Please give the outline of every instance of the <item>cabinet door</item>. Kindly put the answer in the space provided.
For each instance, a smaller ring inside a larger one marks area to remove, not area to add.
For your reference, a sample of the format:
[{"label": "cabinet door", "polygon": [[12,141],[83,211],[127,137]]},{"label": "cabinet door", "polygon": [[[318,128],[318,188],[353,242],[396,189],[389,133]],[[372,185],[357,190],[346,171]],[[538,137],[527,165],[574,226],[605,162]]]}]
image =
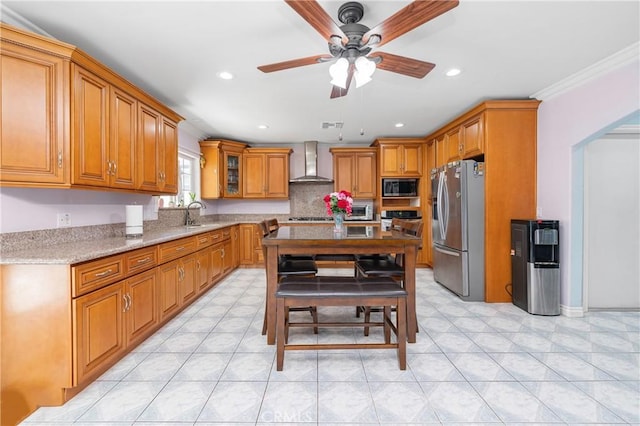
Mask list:
[{"label": "cabinet door", "polygon": [[135,189],[136,180],[135,158],[136,135],[137,129],[137,103],[135,99],[124,92],[114,87],[111,87],[110,96],[110,118],[111,126],[109,138],[109,157],[108,172],[110,176],[110,186],[117,188]]},{"label": "cabinet door", "polygon": [[196,253],[196,269],[197,291],[200,292],[204,290],[209,286],[210,282],[210,251],[211,253],[210,246],[201,250]]},{"label": "cabinet door", "polygon": [[265,159],[265,189],[264,196],[267,198],[289,198],[289,183],[288,179],[289,175],[289,154],[266,154]]},{"label": "cabinet door", "polygon": [[243,195],[242,191],[243,187],[242,180],[242,154],[238,152],[223,151],[223,167],[224,165],[223,189],[225,198],[241,198]]},{"label": "cabinet door", "polygon": [[222,251],[222,257],[223,275],[225,275],[233,269],[233,255],[232,242],[229,238],[228,240],[224,241]]},{"label": "cabinet door", "polygon": [[62,59],[22,47],[3,43],[1,51],[0,72],[1,101],[0,108],[0,182],[58,184],[69,183],[69,144],[65,143],[69,128],[69,121],[65,111],[69,102],[69,64]]},{"label": "cabinet door", "polygon": [[435,140],[435,167],[440,167],[446,164],[448,155],[446,143],[446,135],[440,135]]},{"label": "cabinet door", "polygon": [[157,275],[155,270],[149,270],[126,280],[125,285],[125,335],[127,347],[128,346],[137,344],[151,334],[156,328],[159,323],[158,300],[157,293]]},{"label": "cabinet door", "polygon": [[177,127],[175,123],[163,118],[162,121],[161,144],[161,173],[160,188],[164,194],[177,194],[178,190],[178,144]]},{"label": "cabinet door", "polygon": [[108,187],[110,182],[111,164],[109,157],[108,125],[109,121],[109,84],[97,76],[77,66],[72,66],[74,74],[72,118],[73,123],[72,144],[74,154],[72,169],[74,184]]},{"label": "cabinet door", "polygon": [[482,115],[468,122],[467,122],[462,126],[464,151],[462,156],[465,158],[469,158],[484,154],[483,122]]},{"label": "cabinet door", "polygon": [[375,198],[377,193],[376,186],[376,155],[373,153],[357,153],[355,160],[355,191],[356,197],[363,198]]},{"label": "cabinet door", "polygon": [[262,154],[245,154],[243,157],[243,165],[245,172],[245,177],[243,183],[243,198],[264,198],[265,190],[265,182],[264,177],[266,173],[265,168],[265,156]]},{"label": "cabinet door", "polygon": [[143,104],[140,103],[138,109],[138,130],[137,151],[138,189],[155,192],[159,192],[161,182],[163,178],[163,161],[161,156],[163,151],[160,147],[160,125],[161,117],[159,113]]},{"label": "cabinet door", "polygon": [[232,253],[232,264],[234,269],[238,267],[240,263],[240,245],[239,230],[239,226],[233,226],[231,229]]},{"label": "cabinet door", "polygon": [[407,176],[413,176],[420,177],[422,174],[422,145],[418,144],[413,144],[409,145],[404,145],[403,148],[402,163],[401,167],[402,175]]},{"label": "cabinet door", "polygon": [[220,243],[212,246],[210,253],[210,281],[213,283],[219,281],[222,276],[223,272],[223,245],[224,244]]},{"label": "cabinet door", "polygon": [[461,155],[462,149],[460,137],[460,127],[448,132],[445,137],[446,153],[447,151],[445,163],[461,160]]},{"label": "cabinet door", "polygon": [[380,144],[380,174],[383,178],[388,176],[395,177],[401,175],[402,157],[402,146],[398,144]]},{"label": "cabinet door", "polygon": [[72,301],[73,309],[75,330],[74,334],[76,353],[74,365],[76,384],[81,383],[89,375],[96,374],[104,369],[124,353],[126,345],[123,333],[123,319],[124,301],[123,286],[120,282],[77,298]]},{"label": "cabinet door", "polygon": [[216,199],[222,197],[223,191],[221,182],[223,178],[222,155],[221,151],[218,147],[208,146],[203,146],[201,143],[201,155],[205,158],[204,168],[201,169],[201,197],[204,199]]},{"label": "cabinet door", "polygon": [[188,303],[196,297],[197,293],[197,284],[196,261],[196,253],[182,258],[179,264],[179,277],[178,275],[180,291],[180,305]]},{"label": "cabinet door", "polygon": [[349,153],[335,153],[333,156],[333,164],[334,190],[336,191],[345,190],[350,192],[355,196],[356,183],[354,178],[355,170],[355,162],[354,155]]},{"label": "cabinet door", "polygon": [[252,224],[240,224],[239,227],[240,248],[239,253],[240,255],[239,260],[241,265],[251,265],[255,264],[254,255],[254,241],[256,237],[256,226]]},{"label": "cabinet door", "polygon": [[179,259],[162,265],[158,268],[159,292],[159,302],[160,320],[163,321],[170,317],[177,312],[180,306],[179,268],[178,270]]}]

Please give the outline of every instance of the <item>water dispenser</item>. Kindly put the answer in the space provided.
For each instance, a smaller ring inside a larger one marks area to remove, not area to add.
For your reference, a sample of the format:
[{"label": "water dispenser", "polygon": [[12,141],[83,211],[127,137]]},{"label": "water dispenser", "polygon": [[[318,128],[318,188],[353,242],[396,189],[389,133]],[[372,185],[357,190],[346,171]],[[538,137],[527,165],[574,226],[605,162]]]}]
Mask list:
[{"label": "water dispenser", "polygon": [[513,304],[532,314],[543,315],[560,315],[560,309],[559,222],[555,220],[522,220],[512,219],[511,224],[511,255],[512,277],[512,294]]}]

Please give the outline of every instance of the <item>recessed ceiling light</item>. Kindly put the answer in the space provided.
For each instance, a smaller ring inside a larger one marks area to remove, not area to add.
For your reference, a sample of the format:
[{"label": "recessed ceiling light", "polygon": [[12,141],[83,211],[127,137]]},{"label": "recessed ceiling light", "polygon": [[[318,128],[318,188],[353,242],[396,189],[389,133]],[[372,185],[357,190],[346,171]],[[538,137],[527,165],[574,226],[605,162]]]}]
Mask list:
[{"label": "recessed ceiling light", "polygon": [[222,72],[218,72],[217,75],[218,77],[225,80],[229,80],[234,78],[234,76],[232,73],[225,71],[220,71]]},{"label": "recessed ceiling light", "polygon": [[397,128],[403,127],[404,125],[404,123],[399,122],[394,125]]},{"label": "recessed ceiling light", "polygon": [[446,76],[451,77],[459,75],[461,72],[461,70],[456,68],[451,68],[453,69],[449,69],[445,74]]},{"label": "recessed ceiling light", "polygon": [[265,124],[261,124],[257,126],[260,129],[268,129],[269,127],[269,126]]}]

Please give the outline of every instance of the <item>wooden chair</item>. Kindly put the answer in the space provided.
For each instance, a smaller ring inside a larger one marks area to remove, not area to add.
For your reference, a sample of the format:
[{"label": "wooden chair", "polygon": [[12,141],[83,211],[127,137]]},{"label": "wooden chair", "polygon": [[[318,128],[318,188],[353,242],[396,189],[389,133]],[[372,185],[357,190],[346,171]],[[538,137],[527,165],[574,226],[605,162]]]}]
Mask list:
[{"label": "wooden chair", "polygon": [[[297,257],[284,255],[279,258],[278,265],[278,279],[288,276],[299,276],[308,277],[315,276],[318,271],[317,265],[311,256],[303,257],[304,256]],[[264,237],[277,230],[279,226],[277,219],[262,220],[259,224]],[[307,306],[294,309],[297,311],[309,311],[316,322],[317,320],[317,309],[313,306]],[[266,334],[267,325],[266,320],[266,304],[263,322],[262,335]],[[266,259],[266,248],[263,247],[264,258]],[[313,331],[317,334],[317,327]]]},{"label": "wooden chair", "polygon": [[[276,315],[277,319],[276,332],[276,349],[277,371],[282,371],[285,350],[375,349],[396,347],[400,369],[406,370],[406,304],[407,292],[393,279],[386,277],[365,278],[320,276],[311,278],[289,276],[279,282],[276,294]],[[380,326],[384,327],[384,343],[356,343],[288,344],[288,332],[290,327],[320,327],[318,326],[337,327],[345,327]],[[347,306],[370,305],[383,306],[383,322],[327,322],[319,323],[316,317],[312,323],[294,322],[289,321],[289,311],[295,308],[308,305],[321,306]],[[397,308],[396,323],[394,326],[391,314],[391,307]],[[391,343],[391,330],[396,334],[397,342]]]},{"label": "wooden chair", "polygon": [[[355,275],[358,277],[389,277],[401,283],[404,281],[404,254],[399,253],[393,256],[392,255],[360,259],[354,262]],[[394,218],[392,221],[391,231],[413,236],[421,238],[424,224],[422,220],[411,220]],[[369,322],[371,311],[380,311],[380,308],[368,306],[359,306],[355,316],[359,316],[360,312],[364,311],[364,321]],[[366,337],[369,333],[369,328],[365,326],[364,333]]]}]

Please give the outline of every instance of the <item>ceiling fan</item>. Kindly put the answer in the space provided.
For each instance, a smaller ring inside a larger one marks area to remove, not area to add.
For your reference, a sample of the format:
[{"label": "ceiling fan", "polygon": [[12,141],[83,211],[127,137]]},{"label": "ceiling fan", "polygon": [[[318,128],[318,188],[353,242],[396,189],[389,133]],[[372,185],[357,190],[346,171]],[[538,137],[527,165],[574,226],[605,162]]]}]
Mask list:
[{"label": "ceiling fan", "polygon": [[[458,5],[459,0],[415,0],[381,23],[371,29],[359,23],[364,14],[363,5],[357,2],[347,2],[338,9],[338,18],[343,25],[339,26],[315,0],[286,0],[284,1],[328,41],[329,54],[321,54],[257,67],[266,73],[319,63],[335,62],[330,71],[333,77],[335,68],[340,64],[346,74],[342,78],[342,82],[336,85],[334,76],[331,98],[341,97],[347,94],[353,75],[359,85],[358,72],[369,67],[368,77],[376,68],[417,78],[422,78],[434,68],[435,64],[402,56],[371,50],[383,45],[450,10]],[[371,80],[364,76],[364,82]],[[359,58],[367,58],[367,62]]]}]

